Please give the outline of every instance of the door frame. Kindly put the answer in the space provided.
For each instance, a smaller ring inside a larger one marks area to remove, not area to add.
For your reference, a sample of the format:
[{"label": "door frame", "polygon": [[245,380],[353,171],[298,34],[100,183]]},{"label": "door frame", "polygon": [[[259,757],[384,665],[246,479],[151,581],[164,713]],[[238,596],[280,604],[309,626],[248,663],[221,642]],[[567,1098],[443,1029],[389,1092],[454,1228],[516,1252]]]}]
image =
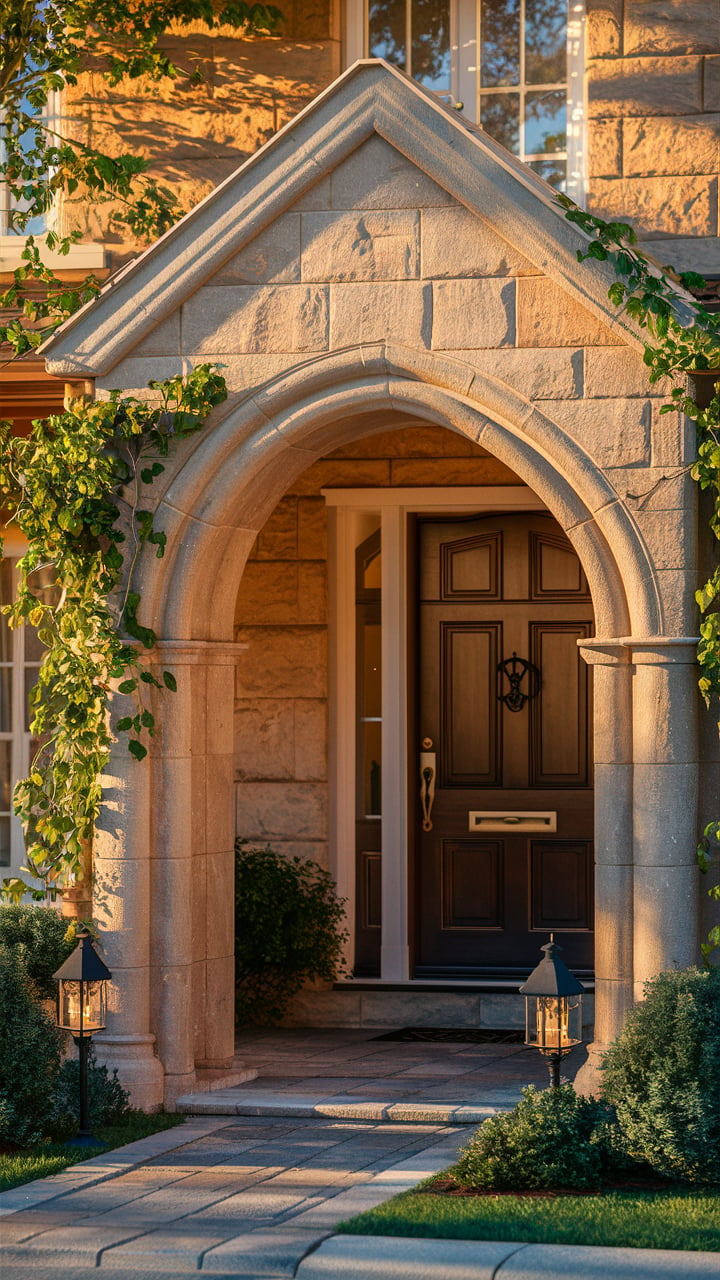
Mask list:
[{"label": "door frame", "polygon": [[346,959],[351,968],[355,952],[355,829],[356,799],[355,720],[355,553],[359,530],[370,515],[380,519],[382,555],[381,595],[382,657],[382,918],[381,983],[408,983],[411,979],[411,929],[409,892],[408,627],[408,516],[418,514],[485,514],[549,510],[527,485],[510,486],[358,489],[322,489],[328,510],[329,626],[329,824],[330,868],[336,880],[339,896],[348,901]]}]

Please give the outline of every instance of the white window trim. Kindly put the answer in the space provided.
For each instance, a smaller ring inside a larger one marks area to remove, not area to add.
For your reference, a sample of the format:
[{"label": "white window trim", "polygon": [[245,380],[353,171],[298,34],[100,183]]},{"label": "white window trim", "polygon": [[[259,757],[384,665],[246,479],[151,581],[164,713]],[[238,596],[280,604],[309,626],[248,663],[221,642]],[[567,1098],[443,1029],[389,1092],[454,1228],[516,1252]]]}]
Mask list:
[{"label": "white window trim", "polygon": [[[36,242],[40,248],[42,259],[46,266],[56,271],[64,269],[88,271],[105,268],[107,261],[107,254],[103,243],[72,244],[67,255],[48,249],[43,242],[48,230],[57,231],[57,208],[55,204],[48,212],[46,229],[35,232],[8,232],[9,206],[9,194],[4,183],[0,182],[0,272],[13,271],[23,264],[22,254],[28,235],[33,234]],[[57,127],[62,120],[61,107],[61,93],[53,92],[49,96],[44,114],[48,125]]]},{"label": "white window trim", "polygon": [[330,865],[340,896],[349,900],[346,961],[351,968],[355,954],[355,790],[356,786],[355,613],[355,552],[360,539],[360,518],[370,515],[380,516],[382,556],[382,809],[381,832],[382,872],[382,941],[380,983],[410,981],[410,928],[408,896],[408,813],[407,600],[407,515],[445,511],[473,514],[547,509],[537,495],[526,486],[445,488],[323,489],[328,512],[329,540],[329,699]]},{"label": "white window trim", "polygon": [[[107,260],[106,248],[101,244],[72,244],[67,255],[49,250],[44,246],[44,233],[36,233],[35,240],[40,249],[42,260],[49,267],[56,271],[69,270],[89,270],[105,268]],[[21,256],[27,237],[23,234],[0,235],[0,271],[11,271],[22,265],[23,260]]]}]

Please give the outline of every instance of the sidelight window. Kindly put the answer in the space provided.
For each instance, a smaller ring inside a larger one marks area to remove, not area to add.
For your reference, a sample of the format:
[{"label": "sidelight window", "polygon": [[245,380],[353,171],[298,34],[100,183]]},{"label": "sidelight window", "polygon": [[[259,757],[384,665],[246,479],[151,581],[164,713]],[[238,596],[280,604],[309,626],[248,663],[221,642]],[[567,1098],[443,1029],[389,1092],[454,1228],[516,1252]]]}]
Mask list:
[{"label": "sidelight window", "polygon": [[[13,813],[12,795],[15,782],[26,774],[38,744],[31,736],[29,725],[32,718],[28,697],[37,680],[44,650],[35,629],[28,624],[12,630],[5,615],[0,614],[0,868],[12,867],[17,871],[24,857],[24,843],[19,821]],[[0,608],[13,600],[17,573],[16,560],[5,558],[0,561]],[[33,592],[40,597],[53,600],[54,589],[51,585],[54,575],[51,568],[36,571],[33,577]]]}]

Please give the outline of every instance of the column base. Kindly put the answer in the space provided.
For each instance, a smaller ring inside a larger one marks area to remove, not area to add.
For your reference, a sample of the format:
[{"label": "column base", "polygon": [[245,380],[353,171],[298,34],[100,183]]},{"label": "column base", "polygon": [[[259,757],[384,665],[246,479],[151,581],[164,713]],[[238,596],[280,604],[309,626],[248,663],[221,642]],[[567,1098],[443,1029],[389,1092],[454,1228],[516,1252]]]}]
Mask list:
[{"label": "column base", "polygon": [[149,1112],[161,1110],[164,1104],[164,1072],[162,1064],[154,1053],[155,1035],[109,1035],[99,1034],[93,1040],[98,1062],[107,1066],[110,1071],[116,1069],[121,1084],[129,1093],[131,1106]]},{"label": "column base", "polygon": [[610,1046],[600,1042],[594,1042],[587,1045],[587,1059],[579,1069],[573,1081],[573,1087],[578,1094],[588,1097],[590,1096],[599,1097],[602,1090],[603,1076],[601,1068],[602,1057]]}]

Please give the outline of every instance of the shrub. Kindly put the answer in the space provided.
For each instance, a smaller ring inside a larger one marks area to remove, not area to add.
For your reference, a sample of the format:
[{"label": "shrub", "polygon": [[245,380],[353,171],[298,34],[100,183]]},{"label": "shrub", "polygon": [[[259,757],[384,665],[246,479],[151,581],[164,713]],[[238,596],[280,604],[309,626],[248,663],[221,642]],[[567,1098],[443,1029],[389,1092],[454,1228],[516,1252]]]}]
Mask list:
[{"label": "shrub", "polygon": [[318,978],[331,981],[342,971],[342,945],[347,935],[343,928],[344,904],[337,897],[332,877],[315,862],[281,856],[270,848],[247,848],[243,840],[236,841],[235,927],[236,993],[236,1016],[240,1024],[272,1024],[280,1021],[291,999],[307,980]]},{"label": "shrub", "polygon": [[619,1036],[604,1058],[603,1096],[615,1106],[625,1149],[634,1157],[647,1162],[658,1174],[697,1183],[720,1183],[720,971],[692,968],[684,971],[663,973],[646,985],[644,1001],[631,1011]]},{"label": "shrub", "polygon": [[[91,1044],[88,1055],[88,1111],[90,1128],[119,1124],[129,1115],[129,1095],[120,1084],[116,1070],[110,1073],[105,1065],[97,1065],[94,1048]],[[73,1135],[79,1126],[79,1060],[68,1059],[62,1065],[56,1082],[53,1114],[49,1117],[48,1126],[55,1137],[64,1138]]]},{"label": "shrub", "polygon": [[569,1083],[541,1091],[530,1085],[522,1090],[522,1099],[513,1110],[487,1119],[467,1144],[451,1172],[457,1182],[468,1187],[503,1190],[580,1189],[597,1186],[614,1163],[613,1146],[614,1117],[610,1108],[594,1099],[578,1096]]},{"label": "shrub", "polygon": [[62,1038],[53,1021],[45,1012],[35,997],[20,948],[0,945],[0,1023],[3,1035],[3,1051],[0,1057],[0,1139],[21,1145],[34,1142],[43,1136],[53,1109],[55,1085],[60,1070]]},{"label": "shrub", "polygon": [[22,955],[27,973],[42,998],[54,997],[57,989],[52,976],[76,946],[72,928],[53,908],[39,905],[4,904],[0,906],[0,943],[13,948]]}]

